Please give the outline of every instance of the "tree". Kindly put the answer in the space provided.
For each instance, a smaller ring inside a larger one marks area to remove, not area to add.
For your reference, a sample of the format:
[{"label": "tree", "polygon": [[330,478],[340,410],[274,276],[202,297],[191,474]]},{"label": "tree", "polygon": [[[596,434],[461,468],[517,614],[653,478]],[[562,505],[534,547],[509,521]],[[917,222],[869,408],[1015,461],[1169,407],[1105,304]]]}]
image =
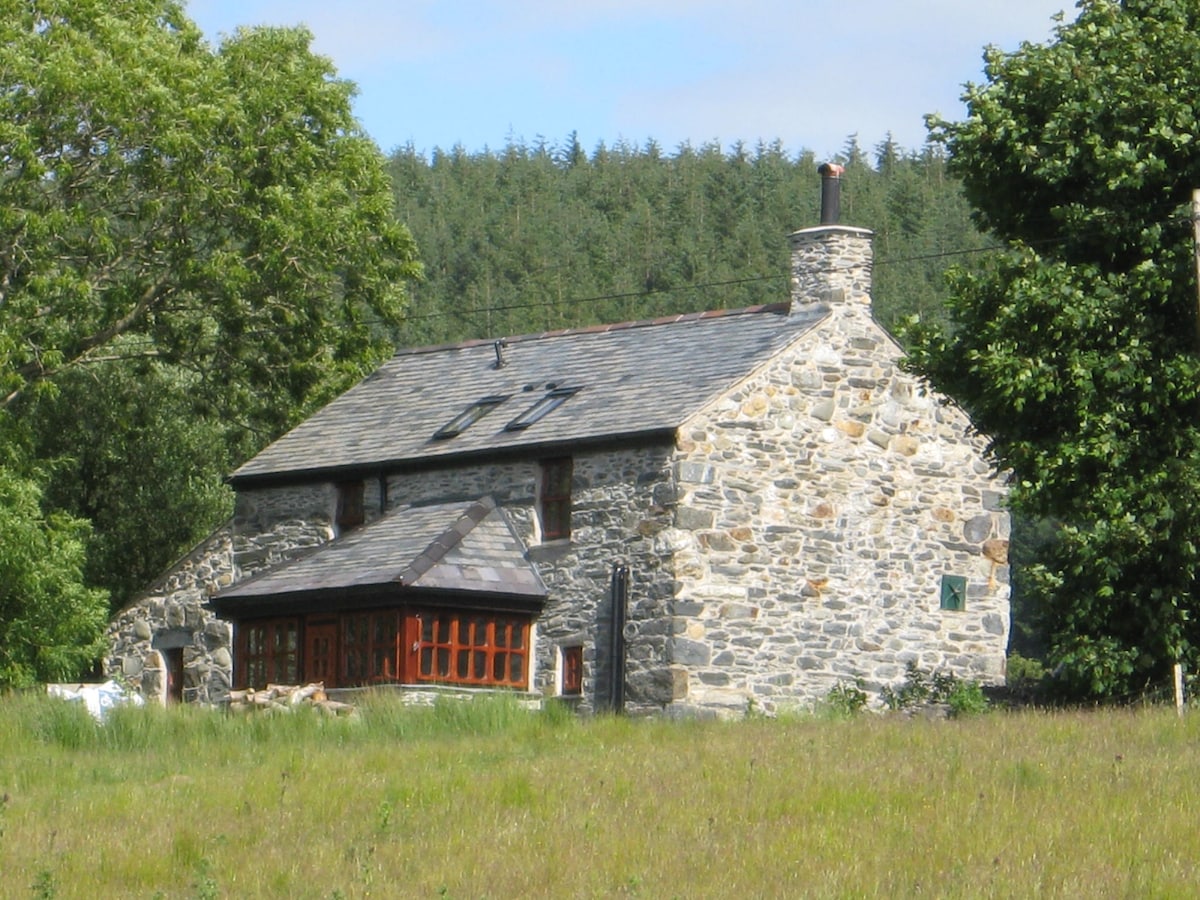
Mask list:
[{"label": "tree", "polygon": [[268,432],[327,387],[331,373],[360,372],[365,359],[384,351],[386,329],[400,320],[405,281],[416,274],[412,239],[396,221],[381,156],[351,116],[351,85],[336,78],[328,61],[309,52],[309,34],[301,29],[239,30],[214,53],[172,0],[0,0],[0,310],[0,407],[8,408],[62,372],[116,359],[149,358],[185,368],[197,375],[196,393]]},{"label": "tree", "polygon": [[[29,641],[33,631],[11,632],[24,603],[62,603],[65,621],[74,598],[86,596],[76,551],[88,538],[79,516],[94,524],[86,570],[93,583],[128,592],[130,581],[168,562],[227,506],[218,483],[199,482],[198,472],[220,470],[359,378],[391,350],[390,336],[404,316],[407,284],[420,275],[411,235],[397,221],[382,156],[351,115],[352,86],[309,49],[310,35],[304,29],[241,29],[214,50],[174,0],[0,0],[0,445],[30,475],[4,485],[14,499],[7,528],[0,529],[0,560],[21,560],[36,540],[61,582],[49,594],[11,594],[0,610],[0,633]],[[191,529],[161,527],[173,511],[194,516]],[[194,466],[207,453],[211,467]]]},{"label": "tree", "polygon": [[56,381],[56,390],[38,397],[36,416],[28,423],[38,454],[47,469],[44,492],[45,505],[91,523],[92,531],[84,573],[88,583],[108,589],[113,607],[121,607],[148,584],[185,549],[197,543],[232,512],[232,493],[222,479],[243,456],[222,420],[196,416],[190,390],[195,380],[178,371],[158,364],[95,366],[85,372],[64,372]]},{"label": "tree", "polygon": [[[778,141],[722,149],[715,141],[698,147],[684,143],[668,154],[651,140],[641,147],[620,141],[572,164],[556,153],[551,164],[535,150],[513,144],[500,152],[433,151],[428,158],[411,146],[397,149],[389,160],[397,207],[421,246],[427,276],[413,291],[411,311],[396,339],[404,344],[435,343],[716,308],[773,303],[786,294],[787,233],[815,222],[819,206],[817,163],[809,151],[790,156]],[[885,172],[872,169],[860,151],[843,184],[843,222],[871,227],[876,233],[875,313],[888,328],[908,312],[939,315],[947,292],[943,276],[946,254],[978,249],[989,242],[975,230],[957,180],[946,177],[944,150],[931,146],[908,152],[892,144]]]},{"label": "tree", "polygon": [[98,656],[100,637],[108,611],[105,592],[84,587],[82,577],[88,529],[88,522],[59,513],[44,514],[40,508],[41,490],[36,475],[23,473],[7,453],[4,466],[0,466],[0,687],[24,687],[39,681],[67,680],[82,671]]},{"label": "tree", "polygon": [[1200,663],[1200,607],[1196,593],[1200,562],[1200,357],[1188,199],[1200,182],[1200,105],[1200,7],[1191,0],[1083,0],[1075,23],[1060,23],[1050,44],[1024,44],[1011,55],[987,50],[984,84],[967,86],[968,117],[962,121],[931,120],[932,138],[949,148],[951,172],[960,177],[979,223],[1009,247],[979,272],[954,274],[948,328],[916,327],[911,366],[965,405],[990,439],[995,460],[1015,473],[1012,504],[1025,517],[1053,517],[1059,528],[1030,574],[1042,626],[1066,686],[1076,694],[1113,696],[1167,681],[1172,662]]}]

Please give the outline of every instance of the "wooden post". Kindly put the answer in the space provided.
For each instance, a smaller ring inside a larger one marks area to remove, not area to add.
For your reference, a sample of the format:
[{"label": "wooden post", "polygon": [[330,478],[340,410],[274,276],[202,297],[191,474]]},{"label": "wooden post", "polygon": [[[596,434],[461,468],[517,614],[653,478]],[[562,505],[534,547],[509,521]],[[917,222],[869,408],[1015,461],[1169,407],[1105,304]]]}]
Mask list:
[{"label": "wooden post", "polygon": [[1198,301],[1196,323],[1197,339],[1200,343],[1200,188],[1193,190],[1192,199],[1192,216],[1194,231],[1194,250],[1197,279]]},{"label": "wooden post", "polygon": [[1183,686],[1182,665],[1177,662],[1174,666],[1174,676],[1175,702],[1178,716],[1182,717],[1184,712],[1184,699]]}]

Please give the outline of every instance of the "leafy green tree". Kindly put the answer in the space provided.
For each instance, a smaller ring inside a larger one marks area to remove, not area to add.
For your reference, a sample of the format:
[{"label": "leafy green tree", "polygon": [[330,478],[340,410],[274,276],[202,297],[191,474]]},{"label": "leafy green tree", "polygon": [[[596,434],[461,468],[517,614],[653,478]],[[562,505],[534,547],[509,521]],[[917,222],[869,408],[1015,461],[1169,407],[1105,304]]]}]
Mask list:
[{"label": "leafy green tree", "polygon": [[[5,483],[13,498],[8,526],[0,530],[0,558],[21,563],[35,542],[60,581],[52,592],[15,594],[0,610],[0,630],[15,641],[40,640],[33,631],[9,628],[22,620],[21,598],[63,604],[64,623],[85,621],[71,612],[85,567],[75,554],[87,537],[77,518],[93,523],[86,578],[125,596],[135,582],[169,562],[228,508],[215,474],[357,379],[391,350],[390,335],[406,311],[406,285],[420,274],[411,235],[397,222],[383,158],[351,115],[352,86],[311,50],[305,29],[242,29],[213,49],[174,0],[0,0],[0,437],[22,434],[23,442],[0,447],[34,474]],[[190,517],[188,527],[168,527],[174,515]],[[77,633],[72,644],[92,646]]]},{"label": "leafy green tree", "polygon": [[302,29],[239,30],[214,53],[174,0],[0,0],[0,373],[0,406],[7,408],[59,373],[117,359],[151,358],[195,372],[198,395],[268,431],[326,388],[331,375],[360,372],[364,361],[385,351],[385,329],[401,319],[404,282],[416,273],[411,237],[396,221],[381,156],[351,115],[351,85],[335,77],[328,61],[308,51],[310,36]]},{"label": "leafy green tree", "polygon": [[1200,663],[1200,613],[1196,593],[1200,562],[1200,366],[1191,221],[1186,209],[1192,189],[1200,186],[1200,68],[1200,6],[1191,0],[1083,0],[1077,22],[1060,23],[1050,44],[1025,44],[1015,53],[986,52],[986,82],[967,87],[968,116],[961,122],[932,121],[933,138],[945,144],[980,224],[1009,247],[983,271],[955,276],[949,328],[919,328],[912,366],[969,408],[999,463],[1014,472],[1013,504],[1033,521],[1048,516],[1060,523],[1053,541],[1039,542],[1041,558],[1029,575],[1051,656],[1074,694],[1119,695],[1168,681],[1171,662]]},{"label": "leafy green tree", "polygon": [[60,513],[44,514],[41,508],[41,488],[35,475],[23,474],[6,453],[5,465],[0,466],[0,687],[24,687],[40,681],[69,680],[85,670],[98,655],[101,634],[108,612],[105,592],[84,587],[82,575],[89,523]]},{"label": "leafy green tree", "polygon": [[91,523],[92,533],[84,572],[87,582],[110,590],[112,607],[120,607],[151,582],[184,549],[196,544],[232,511],[232,493],[222,480],[243,455],[220,419],[196,416],[191,392],[195,379],[183,372],[157,364],[117,364],[59,375],[55,391],[42,393],[28,424],[46,470],[45,505]]}]

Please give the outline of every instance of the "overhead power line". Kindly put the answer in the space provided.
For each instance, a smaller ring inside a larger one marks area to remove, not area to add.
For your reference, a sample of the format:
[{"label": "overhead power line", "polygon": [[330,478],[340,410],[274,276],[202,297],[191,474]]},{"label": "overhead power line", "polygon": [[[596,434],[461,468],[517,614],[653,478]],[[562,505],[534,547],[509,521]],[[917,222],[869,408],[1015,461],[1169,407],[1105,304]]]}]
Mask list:
[{"label": "overhead power line", "polygon": [[[573,307],[609,301],[706,290],[752,283],[782,280],[791,276],[786,273],[732,279],[573,298],[557,301],[534,301],[499,305],[470,310],[470,316],[521,310]],[[1005,247],[998,245],[983,247],[940,251],[935,253],[898,257],[884,257],[873,264],[879,268],[905,263],[954,258],[1001,251]],[[408,317],[408,321],[420,321],[440,318],[450,315],[464,315],[463,310],[442,310]],[[1174,214],[1164,217],[1160,225],[1186,224],[1190,230],[1193,224],[1192,215]],[[1028,247],[1041,248],[1066,244],[1066,237],[1056,237],[1026,242]],[[1101,237],[1099,232],[1092,233],[1075,233],[1075,237]]]},{"label": "overhead power line", "polygon": [[[717,288],[772,281],[783,281],[791,276],[787,273],[770,274],[715,281],[573,298],[557,301],[533,301],[522,303],[503,304],[475,309],[470,314],[498,313],[519,310],[542,309],[566,306],[577,306],[601,302],[659,295],[708,290]],[[898,257],[881,259],[874,264],[878,267],[907,262],[944,258],[995,251],[996,247],[956,250],[909,257]],[[450,315],[463,315],[463,310],[442,310],[408,317],[408,321],[418,321],[441,318]]]}]

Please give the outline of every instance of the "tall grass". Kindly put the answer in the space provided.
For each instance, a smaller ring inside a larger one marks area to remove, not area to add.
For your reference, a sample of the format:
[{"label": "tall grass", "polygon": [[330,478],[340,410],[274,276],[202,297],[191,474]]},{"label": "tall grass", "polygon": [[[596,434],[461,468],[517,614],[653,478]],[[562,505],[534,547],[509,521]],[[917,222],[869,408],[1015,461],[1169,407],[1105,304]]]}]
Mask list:
[{"label": "tall grass", "polygon": [[0,814],[0,895],[76,897],[694,897],[840,897],[1188,896],[1198,882],[1193,811],[1200,807],[1200,723],[1159,711],[997,714],[949,722],[866,716],[844,721],[798,718],[727,723],[571,717],[558,708],[533,714],[506,698],[412,709],[387,696],[367,696],[352,720],[308,715],[236,716],[195,709],[126,709],[101,728],[75,705],[17,696],[0,701]]}]

